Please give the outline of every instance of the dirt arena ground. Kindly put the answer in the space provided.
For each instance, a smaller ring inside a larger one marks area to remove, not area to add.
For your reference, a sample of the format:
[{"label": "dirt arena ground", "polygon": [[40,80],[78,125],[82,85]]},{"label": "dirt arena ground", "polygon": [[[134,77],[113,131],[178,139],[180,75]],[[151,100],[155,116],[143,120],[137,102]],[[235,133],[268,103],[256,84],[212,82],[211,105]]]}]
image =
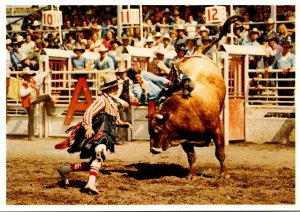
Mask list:
[{"label": "dirt arena ground", "polygon": [[6,166],[7,170],[6,193],[6,205],[13,205],[217,205],[221,204],[228,205],[244,204],[251,205],[295,205],[295,144],[263,144],[237,143],[226,146],[226,161],[231,177],[227,180],[218,178],[219,170],[219,164],[214,155],[215,146],[196,148],[197,157],[196,168],[198,175],[197,179],[193,181],[184,179],[188,171],[188,163],[185,154],[180,145],[158,155],[152,155],[149,151],[149,143],[145,141],[136,141],[117,146],[115,154],[109,154],[104,167],[98,176],[98,188],[101,192],[97,195],[88,194],[84,188],[88,178],[88,172],[74,172],[69,175],[70,185],[67,189],[61,187],[56,169],[64,164],[82,162],[77,154],[68,154],[66,150],[55,150],[54,145],[63,139],[53,138],[45,139],[35,142],[25,140],[19,137],[7,137],[6,145],[7,157]]}]

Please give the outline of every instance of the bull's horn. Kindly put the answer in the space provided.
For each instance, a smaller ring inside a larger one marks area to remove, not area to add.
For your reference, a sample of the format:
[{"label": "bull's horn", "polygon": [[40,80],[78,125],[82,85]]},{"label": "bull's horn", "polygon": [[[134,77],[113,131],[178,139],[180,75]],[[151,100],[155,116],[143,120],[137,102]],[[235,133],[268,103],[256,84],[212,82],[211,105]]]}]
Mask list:
[{"label": "bull's horn", "polygon": [[155,114],[157,115],[155,116],[157,119],[161,119],[162,120],[163,119],[163,115],[159,114]]}]

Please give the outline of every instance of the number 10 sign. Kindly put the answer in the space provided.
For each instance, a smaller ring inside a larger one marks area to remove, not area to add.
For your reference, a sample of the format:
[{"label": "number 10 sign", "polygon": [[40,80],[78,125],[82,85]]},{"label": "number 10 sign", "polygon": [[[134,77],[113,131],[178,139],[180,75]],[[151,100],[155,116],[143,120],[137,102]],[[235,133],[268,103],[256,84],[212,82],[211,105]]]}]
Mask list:
[{"label": "number 10 sign", "polygon": [[226,20],[226,7],[224,6],[215,6],[211,7],[207,7],[205,8],[206,22],[209,23],[218,22],[222,22]]},{"label": "number 10 sign", "polygon": [[42,26],[55,27],[62,25],[62,12],[60,11],[43,11],[42,14]]}]

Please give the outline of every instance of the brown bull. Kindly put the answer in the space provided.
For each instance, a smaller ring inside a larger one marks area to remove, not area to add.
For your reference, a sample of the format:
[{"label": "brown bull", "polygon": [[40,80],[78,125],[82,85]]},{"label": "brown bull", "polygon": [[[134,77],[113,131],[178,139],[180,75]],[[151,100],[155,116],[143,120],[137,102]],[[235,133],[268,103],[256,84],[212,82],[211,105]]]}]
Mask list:
[{"label": "brown bull", "polygon": [[[207,57],[201,54],[201,49],[195,55],[181,64],[180,67],[195,83],[195,88],[190,98],[182,98],[182,90],[178,91],[171,96],[163,103],[161,108],[149,117],[150,149],[153,154],[157,154],[168,149],[170,147],[181,144],[187,155],[190,167],[190,171],[187,177],[192,179],[196,174],[194,169],[194,165],[196,158],[194,147],[199,147],[208,146],[212,138],[216,149],[215,154],[220,163],[221,173],[221,177],[230,178],[225,162],[224,141],[223,129],[220,117],[224,102],[226,90],[225,83],[221,71],[214,62]],[[226,21],[224,25],[223,34],[232,23],[240,18],[235,16]],[[202,49],[206,50],[210,47],[206,46]]]}]

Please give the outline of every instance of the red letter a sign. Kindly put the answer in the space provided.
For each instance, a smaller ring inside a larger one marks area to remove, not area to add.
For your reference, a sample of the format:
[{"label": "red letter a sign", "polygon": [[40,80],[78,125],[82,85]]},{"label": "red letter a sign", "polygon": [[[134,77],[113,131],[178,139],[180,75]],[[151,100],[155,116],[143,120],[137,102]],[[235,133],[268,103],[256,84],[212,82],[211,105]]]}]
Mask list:
[{"label": "red letter a sign", "polygon": [[[76,85],[73,96],[66,115],[64,123],[65,125],[69,125],[71,123],[73,115],[75,111],[85,111],[92,102],[93,102],[91,94],[89,90],[89,88],[85,78],[81,77],[80,77]],[[85,96],[86,102],[87,103],[80,102],[79,104],[78,99],[81,91],[82,89]]]}]

